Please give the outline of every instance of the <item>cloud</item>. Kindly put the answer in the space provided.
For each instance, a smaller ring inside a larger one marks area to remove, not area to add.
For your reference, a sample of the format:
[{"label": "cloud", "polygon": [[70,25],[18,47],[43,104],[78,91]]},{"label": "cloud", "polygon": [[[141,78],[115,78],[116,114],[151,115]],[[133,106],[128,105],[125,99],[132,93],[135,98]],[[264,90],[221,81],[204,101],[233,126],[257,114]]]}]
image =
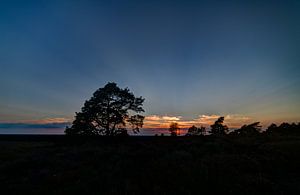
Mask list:
[{"label": "cloud", "polygon": [[[146,117],[144,123],[144,128],[168,128],[171,122],[177,122],[180,126],[182,128],[188,128],[193,125],[198,126],[203,126],[208,127],[214,123],[221,116],[219,115],[211,114],[213,115],[200,115],[196,118],[191,120],[185,120],[180,116],[165,116],[151,115]],[[228,128],[238,128],[244,124],[251,122],[251,118],[250,118],[246,116],[235,114],[230,114],[224,116],[225,119],[223,123],[230,127]]]},{"label": "cloud", "polygon": [[199,115],[199,117],[193,121],[196,122],[199,124],[207,125],[208,124],[212,124],[221,116],[217,115]]},{"label": "cloud", "polygon": [[66,118],[44,118],[46,119],[28,120],[23,120],[6,122],[2,122],[0,123],[0,127],[1,129],[12,128],[53,128],[63,128],[70,124],[71,122],[71,120]]},{"label": "cloud", "polygon": [[182,116],[175,117],[167,116],[163,116],[162,119],[166,121],[179,121],[181,117]]},{"label": "cloud", "polygon": [[21,120],[12,120],[0,121],[0,123],[8,123],[13,124],[11,123],[20,124],[54,124],[67,123],[71,123],[72,121],[72,119],[60,117],[55,117],[53,118],[47,118],[37,119]]},{"label": "cloud", "polygon": [[53,124],[66,123],[70,123],[71,121],[70,119],[64,118],[44,118],[46,119],[30,120],[24,120],[19,122],[23,123],[38,124]]},{"label": "cloud", "polygon": [[162,119],[158,116],[156,115],[149,115],[151,116],[146,116],[146,120],[151,121],[158,121]]},{"label": "cloud", "polygon": [[164,115],[166,116],[151,115],[150,116],[146,116],[146,120],[153,121],[177,121],[181,119],[183,117],[179,116],[168,116]]},{"label": "cloud", "polygon": [[145,119],[144,124],[144,128],[167,128],[171,122],[175,122],[180,121],[182,117],[180,116],[169,116],[165,115],[163,116],[153,115],[149,115],[151,116],[146,116]]},{"label": "cloud", "polygon": [[37,124],[19,123],[0,123],[0,129],[49,129],[64,128],[68,125],[70,125],[67,123],[62,123],[44,124]]}]

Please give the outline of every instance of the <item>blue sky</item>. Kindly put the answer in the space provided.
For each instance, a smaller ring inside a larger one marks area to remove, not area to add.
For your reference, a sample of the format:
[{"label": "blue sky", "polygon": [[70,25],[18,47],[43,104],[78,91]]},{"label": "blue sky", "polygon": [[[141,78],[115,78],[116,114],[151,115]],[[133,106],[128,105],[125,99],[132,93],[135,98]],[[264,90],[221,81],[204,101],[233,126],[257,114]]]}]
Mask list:
[{"label": "blue sky", "polygon": [[163,117],[176,117],[181,121],[195,121],[207,116],[217,116],[221,115],[238,118],[247,117],[251,121],[259,120],[267,122],[300,121],[300,54],[300,2],[295,0],[277,1],[154,1],[127,1],[123,0],[105,1],[62,0],[58,1],[17,1],[11,0],[0,2],[0,91],[0,123],[29,122],[64,122],[70,120],[95,90],[110,81],[117,82],[120,87],[128,87],[137,95],[141,95],[146,98],[145,105],[146,115],[153,119],[157,117],[162,123]]}]

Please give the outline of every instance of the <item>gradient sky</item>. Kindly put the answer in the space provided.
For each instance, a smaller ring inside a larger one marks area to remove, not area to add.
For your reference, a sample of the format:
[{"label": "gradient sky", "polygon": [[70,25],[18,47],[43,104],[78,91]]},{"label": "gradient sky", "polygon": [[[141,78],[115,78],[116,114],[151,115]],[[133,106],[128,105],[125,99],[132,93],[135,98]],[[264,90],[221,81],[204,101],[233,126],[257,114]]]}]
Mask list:
[{"label": "gradient sky", "polygon": [[0,123],[41,123],[64,122],[72,120],[75,111],[79,111],[85,100],[89,98],[95,90],[110,81],[117,82],[120,87],[128,87],[137,95],[141,95],[146,98],[145,107],[149,127],[158,127],[170,121],[177,121],[187,124],[204,122],[223,115],[236,124],[235,119],[243,122],[260,121],[265,122],[300,121],[300,1],[283,0],[221,1],[156,0],[146,1],[107,0],[97,1],[88,0],[18,1],[10,0],[0,2]]}]

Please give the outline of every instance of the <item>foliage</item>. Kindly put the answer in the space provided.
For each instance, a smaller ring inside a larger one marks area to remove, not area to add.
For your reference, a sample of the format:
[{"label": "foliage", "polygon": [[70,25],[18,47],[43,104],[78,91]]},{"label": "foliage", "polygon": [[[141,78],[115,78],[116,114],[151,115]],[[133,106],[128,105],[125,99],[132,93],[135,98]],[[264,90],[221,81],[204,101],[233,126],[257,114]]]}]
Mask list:
[{"label": "foliage", "polygon": [[277,126],[276,124],[272,123],[266,130],[266,132],[270,134],[273,133],[275,132],[273,131],[276,131],[278,127]]},{"label": "foliage", "polygon": [[171,137],[172,136],[176,136],[180,134],[179,130],[180,132],[180,129],[178,123],[174,122],[173,121],[170,125],[169,129]]},{"label": "foliage", "polygon": [[197,128],[197,127],[193,125],[193,126],[189,128],[187,133],[186,136],[201,136],[205,135],[206,128],[202,126],[199,128]]},{"label": "foliage", "polygon": [[297,123],[292,123],[290,124],[285,122],[277,126],[276,124],[272,124],[267,128],[265,133],[272,135],[291,135],[300,134],[300,123],[296,124]]},{"label": "foliage", "polygon": [[102,135],[109,136],[124,135],[128,135],[127,133],[126,124],[131,125],[134,133],[138,133],[143,124],[144,116],[138,114],[134,115],[130,115],[129,113],[137,113],[144,112],[142,107],[144,100],[142,97],[136,97],[130,92],[128,88],[122,89],[118,87],[116,83],[107,83],[104,87],[97,90],[90,99],[91,100],[86,101],[80,112],[76,113],[75,119],[73,122],[71,128],[67,127],[65,131],[66,135]]},{"label": "foliage", "polygon": [[224,119],[224,117],[221,117],[217,119],[213,125],[211,125],[211,134],[214,135],[225,135],[228,131],[228,127],[225,125],[223,125]]},{"label": "foliage", "polygon": [[240,129],[236,130],[231,134],[234,134],[244,136],[251,136],[259,134],[261,131],[261,127],[263,127],[258,124],[261,122],[257,122],[247,125],[243,125]]}]

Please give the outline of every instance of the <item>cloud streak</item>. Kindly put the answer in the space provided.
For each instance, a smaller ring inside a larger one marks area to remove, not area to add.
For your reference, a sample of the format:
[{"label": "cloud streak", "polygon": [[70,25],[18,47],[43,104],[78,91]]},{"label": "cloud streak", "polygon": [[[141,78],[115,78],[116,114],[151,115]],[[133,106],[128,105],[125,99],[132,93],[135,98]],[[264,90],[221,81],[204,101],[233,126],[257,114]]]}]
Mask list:
[{"label": "cloud streak", "polygon": [[53,124],[66,123],[70,123],[71,121],[70,119],[64,118],[44,118],[46,119],[33,120],[29,120],[21,121],[23,123],[40,124]]},{"label": "cloud streak", "polygon": [[42,128],[65,128],[66,126],[71,124],[71,120],[66,118],[44,118],[46,119],[28,120],[11,121],[5,122],[1,122],[0,124],[0,128],[3,129],[15,129],[17,128],[22,129],[26,129],[31,128],[29,129]]},{"label": "cloud streak", "polygon": [[[213,114],[214,115],[200,115],[196,118],[191,120],[185,120],[180,116],[167,116],[151,115],[146,117],[144,123],[144,128],[168,128],[171,122],[177,122],[180,126],[182,128],[187,128],[193,125],[199,126],[203,126],[207,127],[214,123],[220,116],[221,115],[217,115]],[[244,124],[251,122],[251,118],[246,116],[235,114],[231,114],[227,115],[224,115],[225,119],[224,123],[230,127],[228,128],[238,128]]]}]

